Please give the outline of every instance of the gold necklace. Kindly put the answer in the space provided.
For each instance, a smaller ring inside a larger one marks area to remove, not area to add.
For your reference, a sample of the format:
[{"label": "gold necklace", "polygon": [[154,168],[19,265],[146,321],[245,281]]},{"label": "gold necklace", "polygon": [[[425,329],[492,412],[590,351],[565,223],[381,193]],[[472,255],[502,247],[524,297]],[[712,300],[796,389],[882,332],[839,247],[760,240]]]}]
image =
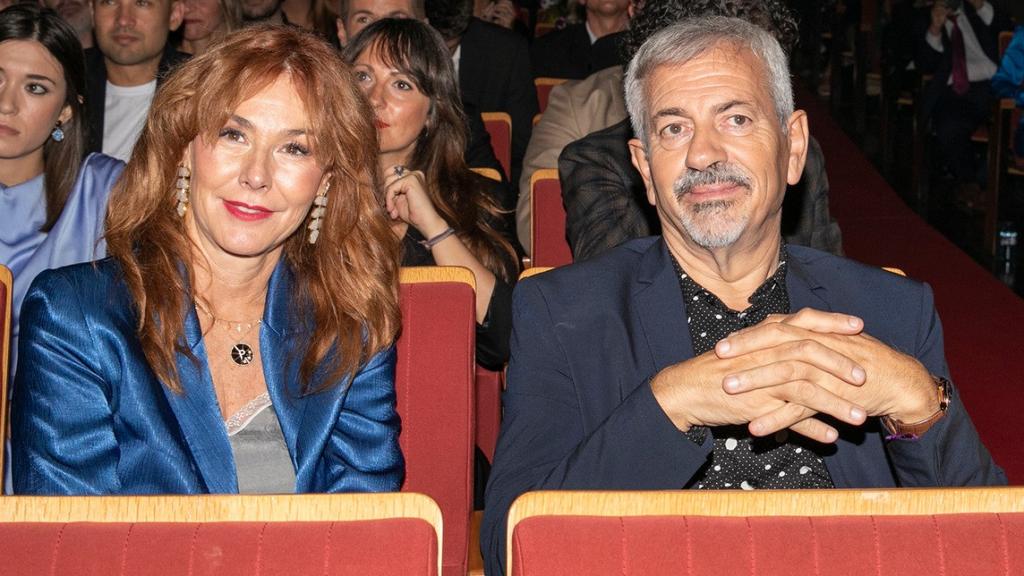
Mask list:
[{"label": "gold necklace", "polygon": [[248,321],[233,321],[216,318],[213,313],[199,302],[199,300],[194,300],[196,307],[210,317],[215,325],[219,322],[223,324],[229,335],[235,342],[230,351],[231,360],[237,365],[242,366],[248,366],[254,359],[254,353],[252,347],[242,340],[250,333],[254,327],[259,326],[263,321],[260,319],[254,322]]}]

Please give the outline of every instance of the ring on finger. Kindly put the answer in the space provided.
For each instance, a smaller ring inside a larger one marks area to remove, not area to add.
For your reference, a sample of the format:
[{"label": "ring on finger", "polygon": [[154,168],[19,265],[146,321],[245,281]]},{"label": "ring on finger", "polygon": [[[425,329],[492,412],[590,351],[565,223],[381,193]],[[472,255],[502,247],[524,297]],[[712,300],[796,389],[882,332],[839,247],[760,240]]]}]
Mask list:
[{"label": "ring on finger", "polygon": [[404,175],[406,168],[402,165],[395,165],[394,170],[395,174],[400,177]]}]

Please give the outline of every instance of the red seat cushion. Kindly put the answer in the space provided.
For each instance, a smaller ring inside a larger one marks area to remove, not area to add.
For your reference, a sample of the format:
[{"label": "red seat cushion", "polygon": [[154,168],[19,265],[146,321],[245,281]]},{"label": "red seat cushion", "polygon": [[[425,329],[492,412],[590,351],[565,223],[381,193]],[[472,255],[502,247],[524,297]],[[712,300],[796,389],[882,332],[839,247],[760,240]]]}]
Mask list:
[{"label": "red seat cushion", "polygon": [[217,575],[222,576],[326,574],[342,575],[389,574],[398,576],[407,574],[432,575],[437,571],[437,545],[433,529],[427,522],[416,519],[388,519],[384,520],[342,522],[133,523],[0,523],[0,571],[6,576],[30,576],[53,574],[65,576],[94,575]]},{"label": "red seat cushion", "polygon": [[1024,574],[1024,513],[1002,514],[956,514],[932,516],[743,517],[731,518],[690,516],[640,517],[595,517],[541,516],[524,519],[514,530],[512,572],[517,576],[560,574],[673,576],[695,574],[759,576],[809,574],[828,576],[864,574],[896,574],[910,576]]}]

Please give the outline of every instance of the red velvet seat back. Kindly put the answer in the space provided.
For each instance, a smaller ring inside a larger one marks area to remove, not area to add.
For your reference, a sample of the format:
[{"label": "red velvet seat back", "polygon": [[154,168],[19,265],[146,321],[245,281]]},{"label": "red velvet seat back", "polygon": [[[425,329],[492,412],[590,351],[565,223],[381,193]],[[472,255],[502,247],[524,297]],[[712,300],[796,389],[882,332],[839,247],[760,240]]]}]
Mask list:
[{"label": "red velvet seat back", "polygon": [[[551,90],[556,86],[562,84],[568,80],[563,78],[543,77],[539,77],[534,80],[538,100],[539,112],[543,113],[546,109],[548,103]],[[546,27],[542,32],[537,34],[538,37],[550,29]],[[543,25],[538,25],[538,30],[542,29]]]},{"label": "red velvet seat back", "polygon": [[241,576],[258,575],[341,575],[362,576],[367,574],[412,575],[433,575],[437,573],[437,545],[433,529],[427,521],[411,518],[345,522],[99,523],[0,523],[0,572],[7,576],[30,576],[55,574],[63,576],[96,575],[195,575]]},{"label": "red velvet seat back", "polygon": [[399,411],[402,421],[401,446],[406,460],[406,477],[403,491],[421,492],[431,497],[440,505],[444,521],[443,568],[445,574],[464,574],[467,560],[470,517],[472,512],[474,423],[475,313],[473,277],[469,270],[458,268],[403,268],[400,301],[403,325],[399,341],[396,385]]},{"label": "red velvet seat back", "polygon": [[662,575],[712,574],[719,576],[756,574],[760,576],[810,574],[829,576],[864,574],[886,574],[910,576],[1024,574],[1024,512],[1002,514],[988,513],[922,516],[724,517],[688,516],[591,517],[539,516],[525,519],[516,527],[513,539],[513,575],[522,576],[565,574],[657,576]]},{"label": "red velvet seat back", "polygon": [[506,177],[511,178],[511,144],[512,140],[511,129],[511,118],[509,114],[504,112],[486,112],[481,114],[486,129],[490,137],[492,148],[496,158],[502,166]]},{"label": "red velvet seat back", "polygon": [[493,462],[493,457],[500,428],[502,414],[501,397],[504,387],[504,373],[492,371],[476,366],[476,444],[489,461]]},{"label": "red velvet seat back", "polygon": [[547,169],[535,172],[532,178],[531,216],[532,220],[532,266],[555,267],[572,263],[572,254],[566,239],[566,217],[557,170]]}]

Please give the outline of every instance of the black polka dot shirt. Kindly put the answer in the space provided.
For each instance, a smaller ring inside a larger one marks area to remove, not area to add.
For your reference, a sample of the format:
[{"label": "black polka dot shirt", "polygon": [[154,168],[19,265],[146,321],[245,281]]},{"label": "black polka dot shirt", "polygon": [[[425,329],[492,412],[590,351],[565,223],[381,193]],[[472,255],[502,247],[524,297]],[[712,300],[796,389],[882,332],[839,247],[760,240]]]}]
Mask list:
[{"label": "black polka dot shirt", "polygon": [[[700,489],[736,489],[831,488],[833,484],[825,465],[815,449],[819,445],[794,433],[783,430],[771,437],[755,438],[750,436],[745,425],[707,428],[693,427],[685,434],[694,442],[702,444],[708,431],[713,436],[713,450],[705,466],[686,483],[686,487]],[[787,254],[784,245],[780,251],[777,271],[761,285],[749,299],[750,306],[744,311],[732,311],[717,297],[696,283],[673,258],[673,263],[679,278],[686,309],[687,321],[696,356],[712,350],[717,342],[732,332],[758,324],[771,314],[785,314],[791,312],[786,286]]]}]

